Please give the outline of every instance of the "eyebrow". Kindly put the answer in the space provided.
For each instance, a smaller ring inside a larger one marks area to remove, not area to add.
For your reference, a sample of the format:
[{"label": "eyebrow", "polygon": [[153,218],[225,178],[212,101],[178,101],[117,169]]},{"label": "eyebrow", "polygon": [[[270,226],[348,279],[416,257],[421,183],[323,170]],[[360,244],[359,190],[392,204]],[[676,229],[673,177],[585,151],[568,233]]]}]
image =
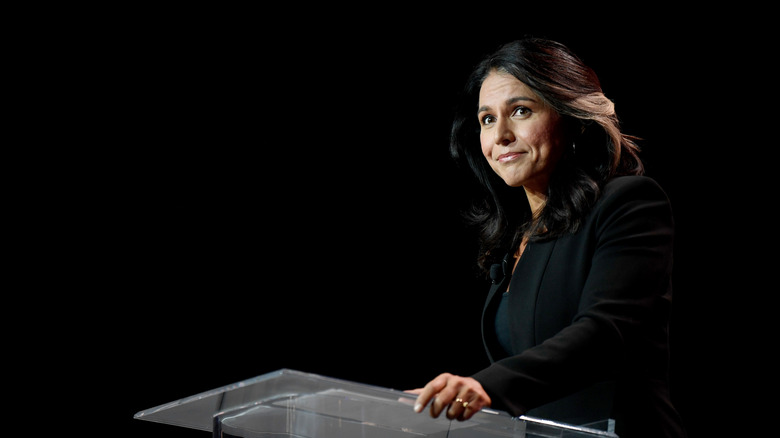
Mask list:
[{"label": "eyebrow", "polygon": [[[532,98],[524,96],[517,96],[506,100],[505,102],[505,106],[509,106],[516,103],[520,101],[528,101],[536,103],[537,101]],[[478,108],[477,114],[485,111],[489,111],[491,108],[488,106],[482,106]]]}]

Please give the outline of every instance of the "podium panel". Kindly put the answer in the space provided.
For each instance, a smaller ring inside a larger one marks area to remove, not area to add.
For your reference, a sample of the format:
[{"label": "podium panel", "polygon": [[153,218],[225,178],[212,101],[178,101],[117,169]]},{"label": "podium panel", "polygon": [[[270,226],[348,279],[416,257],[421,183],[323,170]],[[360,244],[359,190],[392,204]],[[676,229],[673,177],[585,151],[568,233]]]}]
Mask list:
[{"label": "podium panel", "polygon": [[484,409],[465,422],[451,421],[442,416],[436,420],[425,412],[417,414],[412,409],[416,396],[399,391],[285,369],[266,374],[142,411],[134,415],[136,419],[157,422],[211,432],[214,437],[231,438],[348,438],[356,437],[389,438],[427,437],[438,438],[489,438],[496,437],[531,438],[552,437],[571,438],[602,437],[617,438],[612,429],[610,419],[599,425],[577,426],[524,416],[512,417],[504,412],[488,409]]}]

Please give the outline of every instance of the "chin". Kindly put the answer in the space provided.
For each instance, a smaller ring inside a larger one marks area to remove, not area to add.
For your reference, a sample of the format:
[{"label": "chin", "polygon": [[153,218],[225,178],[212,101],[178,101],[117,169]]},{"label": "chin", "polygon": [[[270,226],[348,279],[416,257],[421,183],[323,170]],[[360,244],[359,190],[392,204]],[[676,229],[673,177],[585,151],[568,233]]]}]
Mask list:
[{"label": "chin", "polygon": [[517,187],[522,187],[526,181],[527,180],[513,178],[511,179],[506,178],[502,178],[506,185],[510,187],[519,188]]}]

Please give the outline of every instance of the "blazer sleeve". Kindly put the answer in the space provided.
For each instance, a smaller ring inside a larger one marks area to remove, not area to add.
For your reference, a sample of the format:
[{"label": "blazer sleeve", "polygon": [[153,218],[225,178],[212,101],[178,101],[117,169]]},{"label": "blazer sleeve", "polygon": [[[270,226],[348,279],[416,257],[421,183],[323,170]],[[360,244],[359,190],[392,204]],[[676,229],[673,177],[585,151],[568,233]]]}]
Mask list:
[{"label": "blazer sleeve", "polygon": [[671,277],[673,238],[673,219],[667,196],[652,179],[641,177],[624,177],[607,184],[601,198],[591,212],[587,228],[580,231],[590,235],[573,237],[593,239],[594,247],[592,260],[572,260],[575,269],[586,269],[588,273],[580,298],[578,312],[569,325],[547,340],[516,355],[501,360],[473,375],[492,398],[492,406],[519,416],[533,408],[575,392],[597,382],[614,379],[625,372],[652,374],[653,370],[666,369],[663,364],[653,364],[666,358],[667,327],[671,304]]}]

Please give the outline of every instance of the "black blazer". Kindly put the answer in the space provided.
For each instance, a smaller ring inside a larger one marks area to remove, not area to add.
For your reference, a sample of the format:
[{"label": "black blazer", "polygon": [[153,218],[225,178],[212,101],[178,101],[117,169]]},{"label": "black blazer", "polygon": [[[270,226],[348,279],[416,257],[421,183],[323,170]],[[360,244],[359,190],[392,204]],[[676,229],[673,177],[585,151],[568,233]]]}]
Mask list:
[{"label": "black blazer", "polygon": [[[673,217],[667,196],[651,178],[630,176],[615,178],[607,184],[581,229],[575,234],[528,245],[513,274],[498,275],[488,294],[482,321],[483,340],[492,365],[474,375],[491,397],[493,407],[517,415],[525,414],[578,424],[609,418],[615,419],[617,433],[622,437],[684,437],[682,424],[670,401],[668,387],[668,331],[672,294]],[[508,284],[512,352],[507,353],[498,343],[494,325],[496,309]]]}]

